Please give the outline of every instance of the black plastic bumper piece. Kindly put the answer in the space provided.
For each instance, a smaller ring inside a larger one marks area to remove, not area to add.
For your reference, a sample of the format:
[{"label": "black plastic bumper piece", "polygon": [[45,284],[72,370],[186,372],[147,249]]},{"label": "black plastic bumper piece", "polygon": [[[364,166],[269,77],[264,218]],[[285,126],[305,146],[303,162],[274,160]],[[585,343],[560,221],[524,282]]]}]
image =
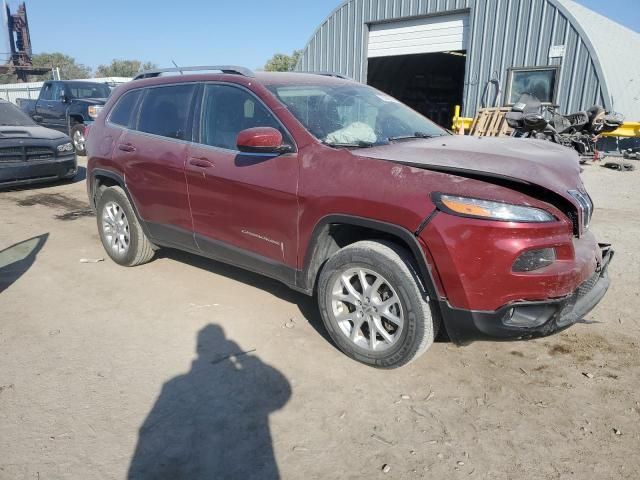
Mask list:
[{"label": "black plastic bumper piece", "polygon": [[[450,339],[456,344],[463,345],[479,340],[516,340],[547,336],[565,329],[582,319],[597,305],[604,296],[610,284],[607,269],[615,251],[609,245],[600,244],[602,255],[602,262],[591,277],[580,285],[573,293],[563,298],[545,301],[527,302],[515,302],[492,312],[455,309],[445,300],[440,300],[440,307],[444,323]],[[532,326],[513,326],[513,318],[520,312],[525,312],[521,317],[526,318]],[[534,315],[527,315],[526,312],[534,312]]]},{"label": "black plastic bumper piece", "polygon": [[71,178],[77,174],[77,161],[74,153],[71,155],[59,157],[53,160],[20,162],[12,163],[0,164],[0,188],[12,187]]}]

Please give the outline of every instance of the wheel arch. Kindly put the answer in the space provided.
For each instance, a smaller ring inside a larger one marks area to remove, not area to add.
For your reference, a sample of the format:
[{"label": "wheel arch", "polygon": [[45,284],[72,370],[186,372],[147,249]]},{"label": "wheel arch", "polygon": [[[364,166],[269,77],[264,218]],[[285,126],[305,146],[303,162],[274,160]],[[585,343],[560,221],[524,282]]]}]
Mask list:
[{"label": "wheel arch", "polygon": [[102,187],[106,188],[116,186],[122,188],[131,205],[137,220],[148,239],[152,239],[146,223],[139,213],[137,206],[126,185],[124,177],[118,173],[108,170],[96,168],[92,170],[90,176],[87,180],[87,186],[90,206],[95,213],[97,209],[98,192]]},{"label": "wheel arch", "polygon": [[339,249],[361,240],[384,240],[391,241],[407,249],[411,254],[418,268],[418,275],[422,283],[421,288],[432,298],[438,298],[433,277],[425,255],[414,233],[400,226],[386,222],[363,217],[340,214],[324,216],[315,226],[306,251],[303,268],[298,283],[299,287],[307,293],[314,293],[319,275],[326,261]]}]

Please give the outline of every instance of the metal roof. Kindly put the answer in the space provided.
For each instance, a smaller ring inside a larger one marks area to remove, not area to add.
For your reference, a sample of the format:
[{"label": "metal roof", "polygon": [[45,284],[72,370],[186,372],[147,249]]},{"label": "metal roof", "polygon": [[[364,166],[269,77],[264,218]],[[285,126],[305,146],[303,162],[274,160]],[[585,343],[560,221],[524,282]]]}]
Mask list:
[{"label": "metal roof", "polygon": [[603,83],[607,85],[608,92],[610,96],[613,110],[624,114],[625,119],[632,121],[640,120],[640,34],[629,29],[571,0],[556,0],[575,20],[574,24],[580,27],[584,32],[583,38],[589,39],[594,55],[598,60],[602,68]]},{"label": "metal roof", "polygon": [[[551,65],[561,66],[556,100],[562,111],[569,112],[588,108],[595,103],[621,113],[630,121],[640,121],[640,35],[570,0],[344,0],[319,26],[311,37],[297,66],[298,71],[334,71],[366,83],[368,71],[368,34],[371,25],[411,18],[418,18],[464,12],[470,12],[470,48],[468,52],[463,103],[463,116],[472,116],[483,104],[483,93],[489,80],[496,77],[505,91],[508,67],[533,67]],[[550,57],[550,49],[555,46],[566,46],[565,54],[560,57]]]}]

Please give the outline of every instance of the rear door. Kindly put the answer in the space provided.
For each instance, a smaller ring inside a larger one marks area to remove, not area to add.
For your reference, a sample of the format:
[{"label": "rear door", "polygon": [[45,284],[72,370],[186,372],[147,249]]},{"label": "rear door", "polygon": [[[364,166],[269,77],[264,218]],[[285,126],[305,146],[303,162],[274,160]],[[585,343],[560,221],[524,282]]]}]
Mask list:
[{"label": "rear door", "polygon": [[298,205],[297,201],[298,161],[296,153],[281,155],[247,154],[237,151],[236,140],[238,133],[244,129],[261,126],[273,127],[281,131],[286,142],[292,144],[290,137],[273,113],[251,92],[242,87],[223,83],[204,84],[196,135],[197,143],[190,146],[186,168],[195,233],[198,246],[209,255],[224,257],[234,263],[279,278],[290,273],[287,268],[296,266]]},{"label": "rear door", "polygon": [[134,128],[124,130],[116,142],[114,153],[114,160],[123,167],[128,190],[132,197],[139,213],[153,239],[162,244],[190,249],[195,248],[184,167],[188,151],[188,144],[191,137],[192,112],[197,86],[191,83],[156,86],[147,88],[139,104],[139,113]]}]

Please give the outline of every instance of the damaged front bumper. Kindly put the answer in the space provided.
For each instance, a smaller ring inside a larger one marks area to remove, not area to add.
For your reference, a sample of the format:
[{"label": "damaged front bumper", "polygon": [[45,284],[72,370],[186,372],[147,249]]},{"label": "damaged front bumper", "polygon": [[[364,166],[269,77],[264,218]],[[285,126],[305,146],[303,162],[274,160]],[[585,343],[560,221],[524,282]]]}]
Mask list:
[{"label": "damaged front bumper", "polygon": [[525,339],[550,335],[567,328],[586,316],[601,300],[608,289],[610,282],[607,270],[615,251],[607,244],[599,244],[602,255],[602,259],[592,276],[581,284],[573,293],[562,298],[531,302],[524,301],[508,304],[495,311],[476,311],[453,308],[446,300],[440,300],[440,308],[448,335],[454,343],[463,345],[478,340],[508,340]]}]

